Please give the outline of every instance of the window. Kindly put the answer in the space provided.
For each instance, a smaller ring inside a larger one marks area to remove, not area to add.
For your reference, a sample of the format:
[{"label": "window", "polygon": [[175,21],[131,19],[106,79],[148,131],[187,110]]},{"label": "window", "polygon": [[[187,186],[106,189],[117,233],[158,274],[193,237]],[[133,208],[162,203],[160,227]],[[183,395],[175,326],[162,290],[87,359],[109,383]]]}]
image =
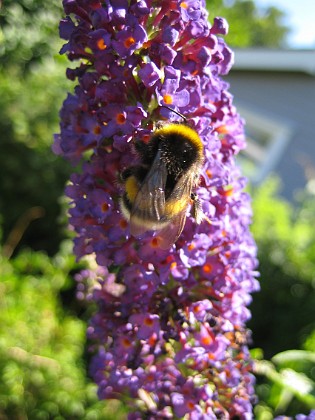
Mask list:
[{"label": "window", "polygon": [[243,169],[244,174],[254,183],[260,183],[276,166],[282,156],[291,137],[292,131],[292,125],[276,118],[271,118],[256,110],[255,111],[249,110],[245,107],[237,106],[238,111],[246,122],[245,129],[247,144],[247,148],[240,153],[238,160]]}]

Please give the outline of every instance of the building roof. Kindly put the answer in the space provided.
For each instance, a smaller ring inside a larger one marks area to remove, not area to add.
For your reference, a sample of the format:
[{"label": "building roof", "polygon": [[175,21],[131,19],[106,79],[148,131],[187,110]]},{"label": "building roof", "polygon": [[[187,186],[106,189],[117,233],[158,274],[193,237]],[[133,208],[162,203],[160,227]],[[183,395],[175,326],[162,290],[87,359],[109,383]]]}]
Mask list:
[{"label": "building roof", "polygon": [[315,76],[315,49],[307,49],[303,50],[291,49],[286,50],[282,49],[252,48],[246,49],[234,49],[235,57],[235,63],[231,70],[246,70],[269,71],[301,72]]}]

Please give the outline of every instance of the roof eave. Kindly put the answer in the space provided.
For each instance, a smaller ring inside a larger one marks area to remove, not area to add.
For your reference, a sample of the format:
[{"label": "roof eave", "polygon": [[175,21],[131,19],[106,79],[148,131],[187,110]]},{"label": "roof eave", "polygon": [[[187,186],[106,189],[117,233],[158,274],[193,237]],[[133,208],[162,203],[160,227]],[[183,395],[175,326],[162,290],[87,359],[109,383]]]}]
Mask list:
[{"label": "roof eave", "polygon": [[296,50],[292,49],[285,50],[281,49],[251,48],[246,49],[234,49],[235,55],[235,62],[232,70],[245,70],[268,71],[302,72],[315,76],[315,49]]}]

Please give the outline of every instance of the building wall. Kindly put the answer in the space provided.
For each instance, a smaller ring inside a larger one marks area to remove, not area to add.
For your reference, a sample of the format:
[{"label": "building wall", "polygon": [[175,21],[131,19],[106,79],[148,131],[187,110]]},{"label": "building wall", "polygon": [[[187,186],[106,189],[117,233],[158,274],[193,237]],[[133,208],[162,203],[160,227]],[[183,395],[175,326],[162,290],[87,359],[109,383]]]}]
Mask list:
[{"label": "building wall", "polygon": [[315,77],[307,74],[294,72],[242,71],[232,70],[226,79],[230,84],[230,90],[234,97],[234,104],[241,109],[248,109],[273,120],[289,128],[288,141],[284,149],[274,165],[273,171],[280,176],[283,186],[281,193],[287,198],[292,200],[296,192],[304,187],[310,178],[315,178]]}]

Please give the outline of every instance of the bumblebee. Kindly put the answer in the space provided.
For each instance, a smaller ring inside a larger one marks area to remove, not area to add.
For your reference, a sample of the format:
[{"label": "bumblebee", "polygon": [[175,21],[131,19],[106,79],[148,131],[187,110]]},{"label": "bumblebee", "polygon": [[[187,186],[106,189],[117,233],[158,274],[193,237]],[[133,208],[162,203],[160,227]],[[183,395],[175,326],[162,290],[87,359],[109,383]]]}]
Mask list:
[{"label": "bumblebee", "polygon": [[122,172],[122,179],[126,190],[120,200],[120,205],[123,216],[130,222],[130,231],[133,236],[138,236],[149,230],[158,231],[159,240],[158,244],[161,249],[168,249],[179,238],[185,224],[187,209],[190,203],[192,204],[192,213],[198,224],[206,217],[202,214],[200,202],[197,197],[192,191],[199,183],[200,173],[204,160],[204,153],[202,141],[196,131],[185,123],[172,122],[157,128],[148,142],[136,141],[135,147],[140,159],[140,163],[129,167]]}]

